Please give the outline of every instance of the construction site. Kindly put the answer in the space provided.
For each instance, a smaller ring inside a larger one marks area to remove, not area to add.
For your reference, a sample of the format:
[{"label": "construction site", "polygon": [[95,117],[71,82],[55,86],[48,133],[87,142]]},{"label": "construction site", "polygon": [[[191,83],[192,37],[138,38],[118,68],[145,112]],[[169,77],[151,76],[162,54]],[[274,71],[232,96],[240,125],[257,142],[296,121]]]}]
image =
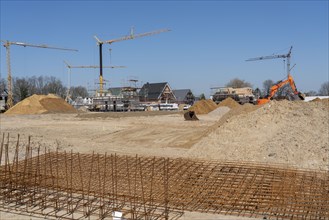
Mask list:
[{"label": "construction site", "polygon": [[[216,88],[212,99],[193,101],[191,93],[183,108],[168,109],[169,104],[180,92],[173,93],[168,83],[145,84],[141,89],[144,98],[158,89],[164,92],[149,97],[149,103],[136,98],[136,90],[125,88],[132,100],[126,100],[126,111],[116,112],[120,100],[112,97],[109,91],[103,88],[102,74],[99,78],[100,89],[91,99],[92,110],[87,104],[83,110],[69,102],[69,89],[65,100],[53,94],[43,95],[35,94],[13,105],[12,89],[9,87],[6,111],[1,116],[0,183],[0,219],[25,219],[36,218],[61,219],[329,219],[329,99],[324,97],[305,102],[306,96],[298,90],[290,73],[291,48],[287,54],[255,58],[251,60],[287,58],[287,79],[272,85],[266,97],[256,96],[251,88]],[[282,100],[276,99],[276,92],[284,86],[290,86],[291,96]],[[133,111],[131,103],[142,107],[142,111]],[[8,84],[10,85],[11,73],[8,67]],[[7,49],[14,42],[6,42]],[[102,65],[90,68],[99,68],[102,73]],[[100,48],[102,43],[97,37]],[[94,112],[96,105],[99,112]]]},{"label": "construction site", "polygon": [[[1,91],[0,114],[0,220],[56,219],[161,220],[231,220],[272,219],[329,220],[329,96],[317,94],[312,96],[297,89],[298,84],[291,73],[296,64],[292,63],[292,45],[284,52],[248,59],[243,61],[284,60],[284,78],[276,82],[272,81],[266,90],[254,89],[251,83],[240,86],[225,85],[211,86],[211,93],[209,97],[195,95],[190,88],[177,88],[162,80],[166,75],[159,76],[160,82],[139,84],[138,79],[129,79],[129,85],[118,87],[106,85],[104,69],[127,68],[103,61],[104,46],[165,33],[172,30],[163,29],[135,34],[132,27],[127,35],[106,40],[94,35],[97,64],[72,65],[70,61],[64,61],[67,80],[64,95],[45,92],[26,93],[20,101],[15,94],[13,65],[18,65],[10,52],[12,47],[29,47],[33,50],[45,49],[60,50],[65,53],[77,52],[77,49],[5,40],[1,40],[6,52],[6,88]],[[86,95],[73,97],[72,69],[96,69],[97,77],[94,90]],[[186,73],[183,84],[194,77]],[[156,66],[152,61],[144,65]]]},{"label": "construction site", "polygon": [[253,219],[329,219],[329,213],[329,129],[329,99],[318,99],[310,102],[298,101],[273,101],[260,105],[246,104],[240,105],[230,97],[216,105],[212,100],[204,100],[195,103],[191,108],[198,120],[193,121],[184,119],[182,111],[106,112],[95,113],[78,111],[61,99],[53,95],[45,96],[34,95],[18,104],[1,115],[0,186],[0,215],[2,219],[27,219],[40,217],[50,219]]}]

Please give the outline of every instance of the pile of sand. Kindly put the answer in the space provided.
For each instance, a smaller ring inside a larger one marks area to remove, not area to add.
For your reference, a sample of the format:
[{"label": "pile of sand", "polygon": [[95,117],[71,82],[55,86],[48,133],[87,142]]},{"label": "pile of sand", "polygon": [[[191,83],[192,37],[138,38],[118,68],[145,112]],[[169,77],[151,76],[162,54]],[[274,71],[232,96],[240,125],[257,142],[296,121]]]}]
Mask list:
[{"label": "pile of sand", "polygon": [[240,106],[240,104],[230,97],[227,98],[218,104],[218,106],[225,106],[231,108],[231,109],[236,108]]},{"label": "pile of sand", "polygon": [[329,98],[322,99],[318,98],[315,99],[310,102],[320,102],[321,103],[325,106],[326,106],[329,111]]},{"label": "pile of sand", "polygon": [[186,156],[201,158],[227,160],[237,160],[278,163],[286,163],[305,168],[314,168],[324,170],[329,170],[329,116],[328,101],[303,102],[301,101],[293,102],[285,100],[281,101],[272,101],[269,103],[261,106],[243,105],[238,108],[232,109],[220,119],[215,129],[212,130],[191,147]]},{"label": "pile of sand", "polygon": [[207,114],[217,108],[217,104],[211,100],[210,99],[208,100],[200,100],[195,103],[194,104],[193,106],[189,108],[189,111],[193,111],[197,114]]},{"label": "pile of sand", "polygon": [[50,95],[33,95],[25,99],[18,103],[7,111],[4,113],[8,115],[31,114],[35,114],[54,113],[73,113],[77,112],[77,111],[74,107],[67,103],[62,99],[52,94],[48,94]]}]

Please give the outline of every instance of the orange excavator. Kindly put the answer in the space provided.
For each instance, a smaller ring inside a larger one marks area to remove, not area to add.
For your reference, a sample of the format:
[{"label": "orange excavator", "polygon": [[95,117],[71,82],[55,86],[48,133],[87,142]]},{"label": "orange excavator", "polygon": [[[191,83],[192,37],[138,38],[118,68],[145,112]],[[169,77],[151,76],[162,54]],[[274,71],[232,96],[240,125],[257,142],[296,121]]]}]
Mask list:
[{"label": "orange excavator", "polygon": [[305,95],[297,90],[295,83],[292,76],[289,73],[288,76],[286,80],[282,81],[282,80],[278,82],[272,86],[271,87],[269,93],[269,95],[264,98],[258,99],[257,102],[258,105],[267,103],[271,100],[278,90],[279,89],[285,85],[289,83],[295,96],[297,96],[302,100],[306,99],[305,98]]},{"label": "orange excavator", "polygon": [[283,81],[282,80],[273,85],[270,89],[269,94],[269,95],[264,98],[258,99],[257,104],[264,104],[269,102],[280,88],[289,83],[291,87],[295,97],[294,98],[297,96],[302,100],[306,99],[305,98],[305,95],[302,93],[298,92],[296,86],[292,77],[290,74],[290,70],[293,68],[290,68],[290,64],[291,52],[293,47],[291,46],[289,51],[287,54],[279,55],[262,56],[262,57],[251,58],[245,61],[253,61],[260,60],[271,59],[280,58],[287,59],[287,79]]}]

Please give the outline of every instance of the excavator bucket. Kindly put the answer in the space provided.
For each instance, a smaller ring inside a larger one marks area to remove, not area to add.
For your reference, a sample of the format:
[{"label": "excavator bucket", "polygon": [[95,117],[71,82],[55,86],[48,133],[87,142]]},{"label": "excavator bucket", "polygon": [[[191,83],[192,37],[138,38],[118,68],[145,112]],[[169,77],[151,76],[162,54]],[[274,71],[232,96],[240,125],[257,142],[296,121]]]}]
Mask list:
[{"label": "excavator bucket", "polygon": [[305,94],[304,94],[300,92],[299,91],[298,96],[301,100],[305,100]]},{"label": "excavator bucket", "polygon": [[194,111],[186,111],[188,112],[184,113],[184,116],[185,120],[192,121],[199,120],[196,115]]},{"label": "excavator bucket", "polygon": [[296,101],[305,100],[305,94],[304,94],[300,92],[296,93],[298,94],[291,94],[287,96],[287,99],[290,101]]}]

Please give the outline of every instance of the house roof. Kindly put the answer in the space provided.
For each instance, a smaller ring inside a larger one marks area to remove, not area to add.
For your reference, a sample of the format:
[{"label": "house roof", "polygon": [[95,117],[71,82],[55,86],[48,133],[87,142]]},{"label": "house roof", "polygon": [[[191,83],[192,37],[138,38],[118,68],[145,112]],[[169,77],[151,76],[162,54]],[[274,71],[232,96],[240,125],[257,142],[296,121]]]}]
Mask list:
[{"label": "house roof", "polygon": [[117,96],[121,94],[122,88],[120,87],[112,87],[114,88],[110,88],[108,89],[112,95]]},{"label": "house roof", "polygon": [[163,91],[164,87],[169,83],[165,82],[162,82],[160,83],[148,83],[144,84],[140,92],[140,93],[143,97],[145,94],[148,98],[153,99],[158,99],[160,95]]},{"label": "house roof", "polygon": [[189,89],[180,89],[178,90],[173,90],[173,92],[175,96],[177,101],[184,101],[186,97],[186,95],[190,92],[192,91]]}]

